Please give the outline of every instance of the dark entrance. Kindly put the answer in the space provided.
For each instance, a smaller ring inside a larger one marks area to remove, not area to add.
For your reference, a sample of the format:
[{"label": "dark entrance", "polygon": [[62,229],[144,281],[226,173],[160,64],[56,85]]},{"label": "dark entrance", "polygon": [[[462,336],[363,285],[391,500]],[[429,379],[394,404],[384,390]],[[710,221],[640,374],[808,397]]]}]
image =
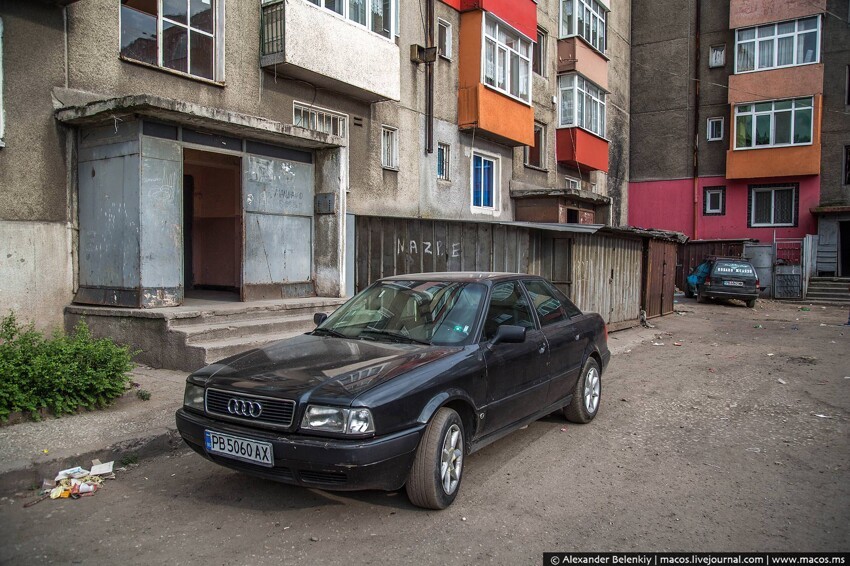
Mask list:
[{"label": "dark entrance", "polygon": [[223,292],[228,295],[220,298],[237,298],[241,287],[242,252],[241,161],[239,156],[188,149],[183,150],[184,239],[184,283],[186,296],[207,297]]},{"label": "dark entrance", "polygon": [[842,277],[846,277],[850,276],[850,221],[843,221],[839,223],[838,261],[838,276]]}]

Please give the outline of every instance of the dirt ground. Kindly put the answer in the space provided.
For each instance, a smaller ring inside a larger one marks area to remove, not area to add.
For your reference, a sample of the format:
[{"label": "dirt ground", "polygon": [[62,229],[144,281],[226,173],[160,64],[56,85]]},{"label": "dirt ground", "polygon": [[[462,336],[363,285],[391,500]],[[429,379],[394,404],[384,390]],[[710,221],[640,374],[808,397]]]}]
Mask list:
[{"label": "dirt ground", "polygon": [[77,500],[45,501],[25,510],[23,497],[0,498],[0,563],[169,564],[541,564],[543,551],[850,551],[850,335],[845,308],[760,302],[754,311],[734,303],[702,304],[677,296],[677,314],[651,320],[655,329],[614,333],[608,341],[616,354],[603,378],[602,406],[598,418],[589,425],[568,425],[561,417],[549,416],[468,458],[461,493],[452,507],[439,513],[412,508],[403,492],[338,494],[287,486],[244,476],[217,466],[184,449],[134,465],[93,497]]}]

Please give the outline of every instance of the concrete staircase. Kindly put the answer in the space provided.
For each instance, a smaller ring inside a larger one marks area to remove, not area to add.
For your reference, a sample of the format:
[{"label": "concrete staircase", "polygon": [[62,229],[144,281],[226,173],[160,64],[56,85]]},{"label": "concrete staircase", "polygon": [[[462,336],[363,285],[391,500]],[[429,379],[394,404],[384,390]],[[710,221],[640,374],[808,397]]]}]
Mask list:
[{"label": "concrete staircase", "polygon": [[847,290],[850,285],[850,278],[820,277],[812,277],[809,282],[808,291],[805,300],[835,304],[850,304],[850,291]]},{"label": "concrete staircase", "polygon": [[314,329],[313,314],[317,312],[331,313],[347,299],[313,297],[273,301],[239,302],[196,305],[157,309],[129,309],[76,305],[65,307],[65,329],[70,329],[80,320],[85,320],[95,337],[110,337],[118,343],[127,344],[139,352],[134,360],[152,367],[192,371],[221,359]]}]

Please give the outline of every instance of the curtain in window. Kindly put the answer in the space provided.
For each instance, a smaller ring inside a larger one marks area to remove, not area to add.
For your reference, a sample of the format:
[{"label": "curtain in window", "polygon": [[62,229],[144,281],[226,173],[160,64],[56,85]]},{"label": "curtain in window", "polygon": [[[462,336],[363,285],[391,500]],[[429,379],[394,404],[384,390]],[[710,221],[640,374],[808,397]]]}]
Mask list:
[{"label": "curtain in window", "polygon": [[482,179],[483,159],[479,156],[473,156],[473,206],[482,206]]},{"label": "curtain in window", "polygon": [[778,39],[777,62],[778,66],[792,65],[794,62],[794,40],[793,35],[789,37],[782,37]]},{"label": "curtain in window", "polygon": [[493,177],[494,171],[494,161],[483,159],[482,189],[483,195],[482,194],[483,206],[488,207],[493,207],[493,191],[494,181]]},{"label": "curtain in window", "polygon": [[573,11],[573,4],[574,0],[562,0],[561,6],[562,14],[560,35],[565,36],[574,34]]},{"label": "curtain in window", "polygon": [[753,219],[755,224],[768,224],[772,223],[772,191],[754,191],[753,206],[754,210]]},{"label": "curtain in window", "polygon": [[739,148],[752,146],[752,115],[740,115],[736,117],[736,147]]},{"label": "curtain in window", "polygon": [[491,40],[487,38],[485,45],[485,82],[491,86],[495,86],[496,80],[496,65],[495,61],[496,55],[496,44]]},{"label": "curtain in window", "polygon": [[774,213],[773,224],[793,224],[794,190],[792,189],[773,190],[774,202]]},{"label": "curtain in window", "polygon": [[349,19],[366,26],[366,13],[365,0],[349,0]]}]

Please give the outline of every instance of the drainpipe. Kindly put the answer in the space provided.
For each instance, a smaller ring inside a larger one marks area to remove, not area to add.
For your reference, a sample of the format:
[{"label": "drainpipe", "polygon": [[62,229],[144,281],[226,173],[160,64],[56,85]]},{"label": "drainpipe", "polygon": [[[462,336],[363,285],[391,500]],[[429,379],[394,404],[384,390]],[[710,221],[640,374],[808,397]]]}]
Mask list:
[{"label": "drainpipe", "polygon": [[699,129],[700,115],[699,111],[700,95],[700,63],[701,59],[700,54],[701,0],[695,0],[696,9],[695,20],[694,76],[695,76],[694,86],[695,90],[693,124],[693,240],[699,239],[698,229],[699,209],[699,179],[698,175],[699,153]]},{"label": "drainpipe", "polygon": [[[434,150],[434,61],[428,61],[426,64],[426,151],[430,155]],[[426,48],[433,48],[435,45],[434,33],[435,11],[435,0],[427,0],[426,44]]]}]

